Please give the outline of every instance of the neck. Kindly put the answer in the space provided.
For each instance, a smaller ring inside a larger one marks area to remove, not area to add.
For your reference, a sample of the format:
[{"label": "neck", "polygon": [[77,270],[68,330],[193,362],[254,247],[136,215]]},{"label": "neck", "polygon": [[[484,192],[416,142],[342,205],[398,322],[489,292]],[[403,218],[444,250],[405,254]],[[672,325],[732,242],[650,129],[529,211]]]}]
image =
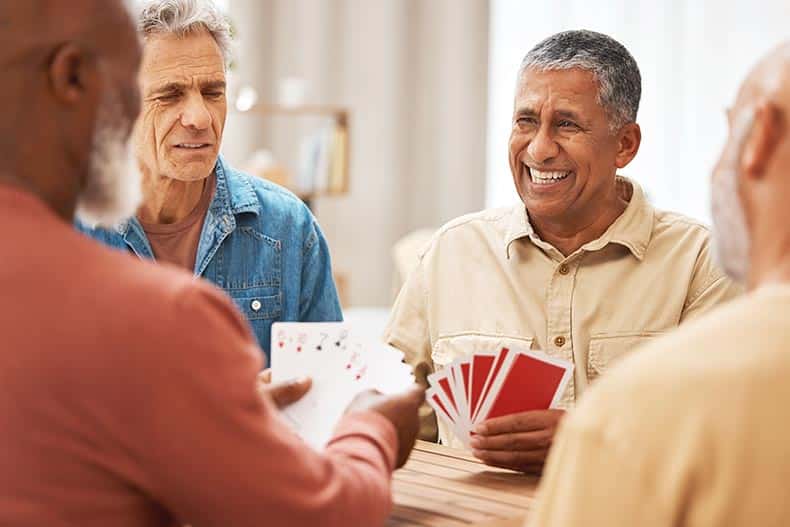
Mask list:
[{"label": "neck", "polygon": [[530,222],[536,232],[543,241],[549,243],[565,256],[572,254],[584,245],[597,239],[603,235],[606,231],[625,210],[628,204],[627,200],[620,197],[617,192],[614,186],[605,201],[596,203],[596,208],[585,214],[572,213],[572,217],[558,218],[542,218],[530,215]]},{"label": "neck", "polygon": [[775,228],[772,236],[766,238],[762,241],[754,240],[751,245],[750,264],[748,280],[748,288],[752,290],[764,285],[775,284],[790,284],[790,233],[783,236],[778,236]]},{"label": "neck", "polygon": [[[16,188],[32,194],[40,199],[60,218],[69,223],[74,222],[77,200],[80,189],[76,179],[70,180],[70,184],[65,184],[63,180],[48,178],[48,174],[58,174],[56,170],[47,171],[46,169],[31,171],[25,174],[24,169],[14,169],[12,170],[0,170],[0,185]],[[37,176],[45,176],[38,179]],[[13,162],[8,165],[13,166]]]},{"label": "neck", "polygon": [[137,214],[139,219],[145,223],[162,224],[170,224],[179,222],[188,216],[197,205],[201,197],[207,178],[191,181],[182,181],[167,177],[151,174],[143,171],[143,192],[144,200]]}]

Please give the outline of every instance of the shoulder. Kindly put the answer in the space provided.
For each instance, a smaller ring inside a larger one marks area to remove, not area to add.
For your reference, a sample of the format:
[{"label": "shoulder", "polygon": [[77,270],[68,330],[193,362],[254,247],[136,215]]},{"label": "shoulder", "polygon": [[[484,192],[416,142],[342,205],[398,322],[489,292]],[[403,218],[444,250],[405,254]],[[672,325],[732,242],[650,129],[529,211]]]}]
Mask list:
[{"label": "shoulder", "polygon": [[[97,318],[96,325],[101,327],[104,337],[131,341],[156,343],[151,351],[163,360],[170,343],[210,339],[217,340],[249,337],[249,330],[246,323],[237,312],[232,302],[222,291],[205,280],[195,279],[191,273],[170,264],[141,260],[130,254],[114,251],[85,240],[88,248],[83,257],[91,261],[89,274],[81,278],[82,282],[93,284],[92,305]],[[183,359],[187,349],[172,350]],[[139,332],[130,331],[131,328],[140,328]]]},{"label": "shoulder", "polygon": [[467,249],[476,246],[482,246],[502,242],[504,252],[504,240],[513,215],[518,207],[505,207],[488,209],[458,217],[448,222],[438,229],[430,241],[423,249],[420,255],[421,258],[440,249],[456,247]]},{"label": "shoulder", "polygon": [[699,245],[703,245],[707,244],[710,238],[710,228],[704,223],[698,220],[680,213],[658,209],[654,209],[654,215],[653,238],[664,238],[676,240],[681,240]]},{"label": "shoulder", "polygon": [[278,185],[260,178],[248,175],[225,164],[225,169],[234,209],[242,209],[250,207],[254,207],[260,218],[270,227],[292,229],[296,227],[310,226],[315,222],[315,218],[306,204],[290,191]]},{"label": "shoulder", "polygon": [[110,246],[119,246],[123,244],[123,237],[115,228],[92,227],[84,223],[78,219],[75,219],[73,226],[79,232],[87,236]]},{"label": "shoulder", "polygon": [[[608,443],[627,446],[636,438],[644,440],[634,448],[666,449],[679,442],[689,441],[714,428],[728,425],[720,419],[723,410],[728,416],[727,423],[738,423],[738,410],[771,405],[771,378],[790,376],[790,356],[783,352],[782,339],[790,336],[781,315],[765,314],[780,311],[776,308],[768,309],[764,299],[749,295],[732,301],[707,316],[688,322],[669,334],[643,347],[614,366],[585,396],[575,411],[572,421],[574,427],[593,431],[606,439]],[[754,332],[764,335],[759,349],[744,350],[743,342],[754,342]],[[790,306],[790,295],[786,295],[784,307]],[[673,423],[665,428],[661,423]]]}]

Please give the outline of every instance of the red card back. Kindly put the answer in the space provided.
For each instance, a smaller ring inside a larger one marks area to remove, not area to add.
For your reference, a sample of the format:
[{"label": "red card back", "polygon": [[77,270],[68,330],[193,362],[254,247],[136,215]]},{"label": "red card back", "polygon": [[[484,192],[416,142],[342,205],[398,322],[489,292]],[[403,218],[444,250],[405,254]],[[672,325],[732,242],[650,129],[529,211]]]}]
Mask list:
[{"label": "red card back", "polygon": [[472,416],[476,410],[480,397],[482,391],[494,361],[495,355],[474,355],[472,359],[471,382],[470,396],[469,398],[470,405],[469,407]]},{"label": "red card back", "polygon": [[[509,348],[501,348],[497,355],[490,373],[479,399],[479,403],[483,404],[487,397],[498,375],[510,352]],[[480,408],[473,408],[472,416],[473,420]]]},{"label": "red card back", "polygon": [[448,377],[444,377],[439,380],[439,384],[442,390],[445,394],[453,407],[457,411],[454,413],[458,413],[457,405],[453,396]]},{"label": "red card back", "polygon": [[562,367],[545,362],[528,355],[519,354],[515,359],[488,414],[485,418],[488,419],[520,412],[549,408],[565,371]]}]

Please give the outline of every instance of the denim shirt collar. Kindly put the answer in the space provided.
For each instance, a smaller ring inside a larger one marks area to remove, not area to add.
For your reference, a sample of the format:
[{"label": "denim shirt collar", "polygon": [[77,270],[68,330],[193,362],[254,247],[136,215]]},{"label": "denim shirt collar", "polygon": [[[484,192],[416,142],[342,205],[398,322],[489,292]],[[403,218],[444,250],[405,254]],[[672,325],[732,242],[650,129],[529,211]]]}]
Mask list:
[{"label": "denim shirt collar", "polygon": [[[204,223],[199,243],[195,267],[195,275],[202,274],[222,242],[237,226],[236,216],[245,213],[260,214],[260,202],[251,184],[233,171],[220,154],[214,168],[215,180],[215,190]],[[153,259],[153,252],[143,229],[135,216],[120,223],[114,228],[123,238],[126,243],[138,256]]]}]

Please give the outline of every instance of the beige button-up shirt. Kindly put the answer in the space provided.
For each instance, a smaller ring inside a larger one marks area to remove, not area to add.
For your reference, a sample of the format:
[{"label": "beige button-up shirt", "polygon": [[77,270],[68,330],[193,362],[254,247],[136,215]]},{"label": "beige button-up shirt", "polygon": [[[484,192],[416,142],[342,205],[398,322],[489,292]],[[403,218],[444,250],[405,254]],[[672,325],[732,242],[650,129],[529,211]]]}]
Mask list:
[{"label": "beige button-up shirt", "polygon": [[786,404],[790,399],[790,322],[790,285],[771,285],[745,296],[653,343],[620,364],[589,391],[576,409],[563,421],[551,451],[538,494],[538,504],[528,524],[535,527],[653,527],[677,525],[686,526],[772,527],[790,525],[790,504],[787,487],[790,476],[790,431]]},{"label": "beige button-up shirt", "polygon": [[[537,349],[572,362],[576,369],[560,406],[571,407],[586,387],[616,361],[642,343],[738,294],[739,290],[712,261],[707,227],[679,214],[656,210],[648,203],[639,185],[628,179],[618,178],[618,189],[629,204],[623,213],[602,236],[566,257],[535,234],[523,205],[480,212],[456,219],[440,229],[426,249],[397,298],[384,338],[388,343],[404,351],[407,359],[415,368],[418,378],[457,359],[479,351],[493,351],[505,346],[515,349]],[[441,422],[438,431],[443,443],[460,446]],[[424,411],[422,437],[431,437],[433,417]]]}]

